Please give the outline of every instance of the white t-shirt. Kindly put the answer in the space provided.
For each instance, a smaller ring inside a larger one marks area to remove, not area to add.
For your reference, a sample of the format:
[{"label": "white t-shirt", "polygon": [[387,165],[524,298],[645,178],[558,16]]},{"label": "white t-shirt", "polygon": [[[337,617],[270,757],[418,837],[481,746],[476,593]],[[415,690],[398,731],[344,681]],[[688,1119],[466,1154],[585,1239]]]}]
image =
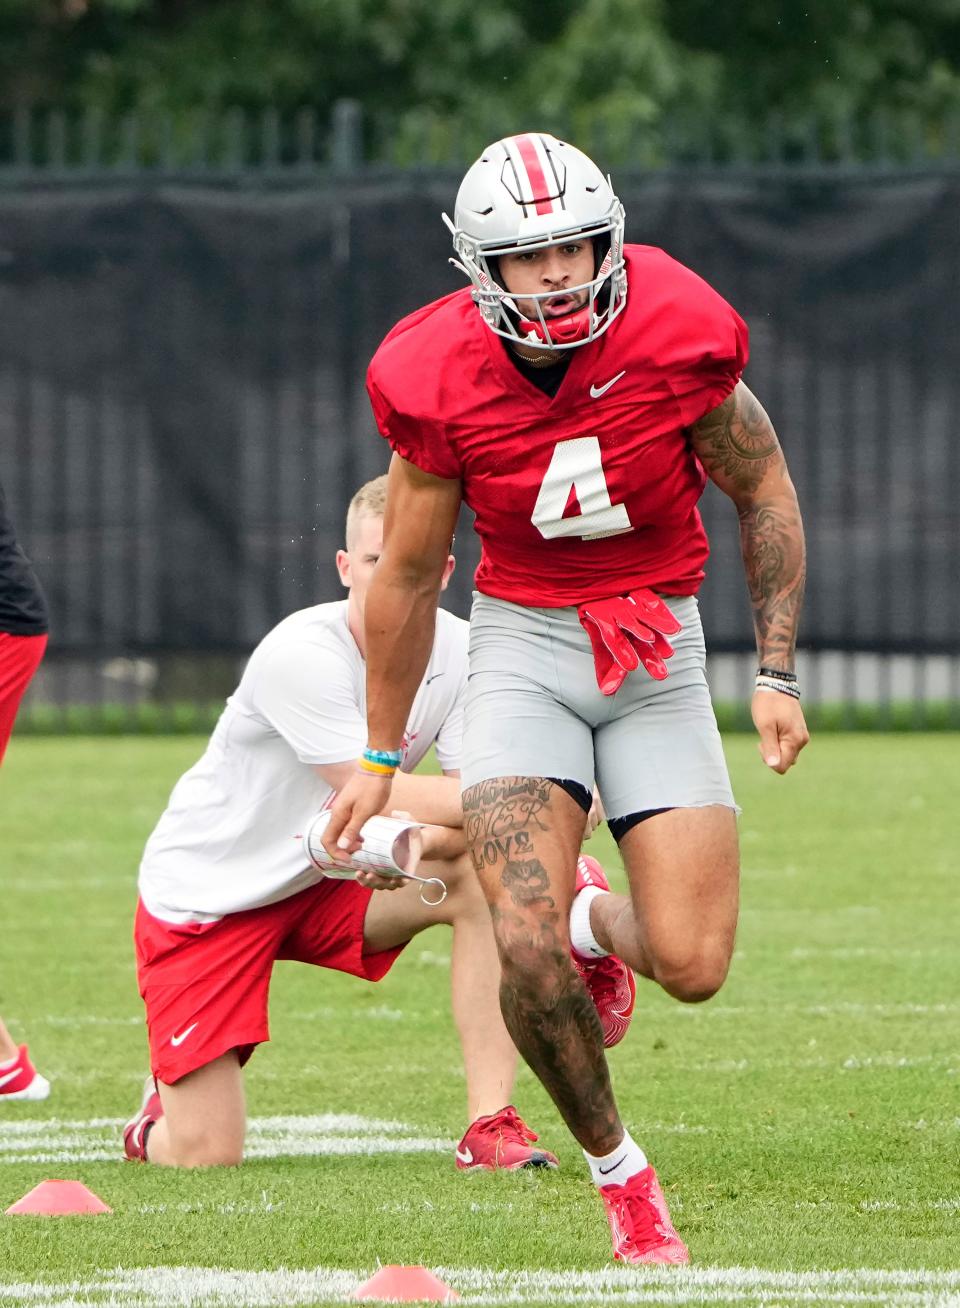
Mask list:
[{"label": "white t-shirt", "polygon": [[[302,609],[280,622],[253,651],[236,691],[229,699],[201,759],[177,781],[165,811],[147,843],[140,867],[139,890],[146,909],[156,917],[173,922],[204,921],[285,899],[319,880],[323,874],[307,864],[301,839],[308,822],[332,800],[333,791],[312,767],[355,760],[367,742],[365,664],[347,625],[347,600]],[[446,771],[459,770],[467,673],[468,623],[441,609],[429,664],[412,706],[403,741],[403,771],[412,771],[435,742],[439,765]]]}]

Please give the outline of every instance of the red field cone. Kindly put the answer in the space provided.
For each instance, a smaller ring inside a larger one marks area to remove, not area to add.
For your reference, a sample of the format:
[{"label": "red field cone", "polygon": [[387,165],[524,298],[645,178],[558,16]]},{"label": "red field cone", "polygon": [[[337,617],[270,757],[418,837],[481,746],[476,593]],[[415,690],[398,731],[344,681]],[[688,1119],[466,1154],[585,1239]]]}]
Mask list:
[{"label": "red field cone", "polygon": [[376,1300],[390,1302],[418,1302],[451,1303],[461,1299],[459,1293],[447,1285],[425,1268],[421,1266],[388,1265],[383,1267],[355,1291],[354,1298],[358,1300]]},{"label": "red field cone", "polygon": [[90,1190],[79,1181],[51,1179],[40,1183],[18,1201],[5,1210],[7,1214],[60,1215],[112,1213],[112,1209]]}]

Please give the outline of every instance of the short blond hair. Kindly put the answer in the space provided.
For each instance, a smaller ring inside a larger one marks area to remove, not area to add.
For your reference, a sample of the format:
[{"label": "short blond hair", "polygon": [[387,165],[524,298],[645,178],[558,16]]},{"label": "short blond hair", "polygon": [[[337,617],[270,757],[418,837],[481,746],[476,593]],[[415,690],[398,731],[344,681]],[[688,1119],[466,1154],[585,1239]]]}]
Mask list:
[{"label": "short blond hair", "polygon": [[387,492],[388,475],[384,474],[366,483],[358,489],[352,498],[348,507],[345,532],[347,550],[351,549],[359,519],[364,516],[379,518],[384,517]]}]

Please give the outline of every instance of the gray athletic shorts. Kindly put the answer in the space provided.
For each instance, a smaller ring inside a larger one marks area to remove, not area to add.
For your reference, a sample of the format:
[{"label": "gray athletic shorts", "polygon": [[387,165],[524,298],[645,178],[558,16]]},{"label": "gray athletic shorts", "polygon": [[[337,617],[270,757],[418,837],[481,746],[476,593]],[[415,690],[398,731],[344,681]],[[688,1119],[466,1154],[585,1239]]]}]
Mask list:
[{"label": "gray athletic shorts", "polygon": [[657,682],[641,668],[629,674],[615,696],[603,696],[597,684],[591,647],[575,608],[530,608],[475,593],[470,624],[469,673],[461,773],[462,789],[499,776],[551,777],[574,780],[591,789],[596,780],[608,819],[653,809],[720,804],[736,809],[705,675],[705,646],[696,597],[666,598],[683,629],[671,642],[676,653],[667,661],[669,676]]}]

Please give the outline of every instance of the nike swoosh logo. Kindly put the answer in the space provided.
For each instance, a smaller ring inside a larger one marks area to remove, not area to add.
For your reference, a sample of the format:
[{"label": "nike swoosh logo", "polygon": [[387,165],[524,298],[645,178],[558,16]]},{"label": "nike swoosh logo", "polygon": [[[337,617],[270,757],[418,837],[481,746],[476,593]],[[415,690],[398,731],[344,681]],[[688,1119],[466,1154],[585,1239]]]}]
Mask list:
[{"label": "nike swoosh logo", "polygon": [[195,1022],[178,1035],[172,1035],[170,1039],[170,1044],[177,1048],[192,1032],[198,1026],[198,1022]]},{"label": "nike swoosh logo", "polygon": [[456,1156],[459,1161],[467,1165],[471,1164],[474,1160],[474,1156],[469,1148],[461,1149],[459,1147],[456,1151]]},{"label": "nike swoosh logo", "polygon": [[428,685],[434,680],[443,675],[443,672],[439,672],[427,678],[425,684]]},{"label": "nike swoosh logo", "polygon": [[16,1078],[21,1075],[22,1068],[19,1066],[12,1071],[0,1076],[0,1088],[1,1088]]},{"label": "nike swoosh logo", "polygon": [[601,1175],[608,1175],[618,1167],[625,1160],[626,1156],[625,1154],[610,1167],[606,1169],[600,1167],[599,1170]]},{"label": "nike swoosh logo", "polygon": [[624,376],[626,370],[623,370],[614,376],[610,381],[599,387],[595,385],[591,384],[589,391],[591,398],[599,398],[609,390],[620,378]]}]

